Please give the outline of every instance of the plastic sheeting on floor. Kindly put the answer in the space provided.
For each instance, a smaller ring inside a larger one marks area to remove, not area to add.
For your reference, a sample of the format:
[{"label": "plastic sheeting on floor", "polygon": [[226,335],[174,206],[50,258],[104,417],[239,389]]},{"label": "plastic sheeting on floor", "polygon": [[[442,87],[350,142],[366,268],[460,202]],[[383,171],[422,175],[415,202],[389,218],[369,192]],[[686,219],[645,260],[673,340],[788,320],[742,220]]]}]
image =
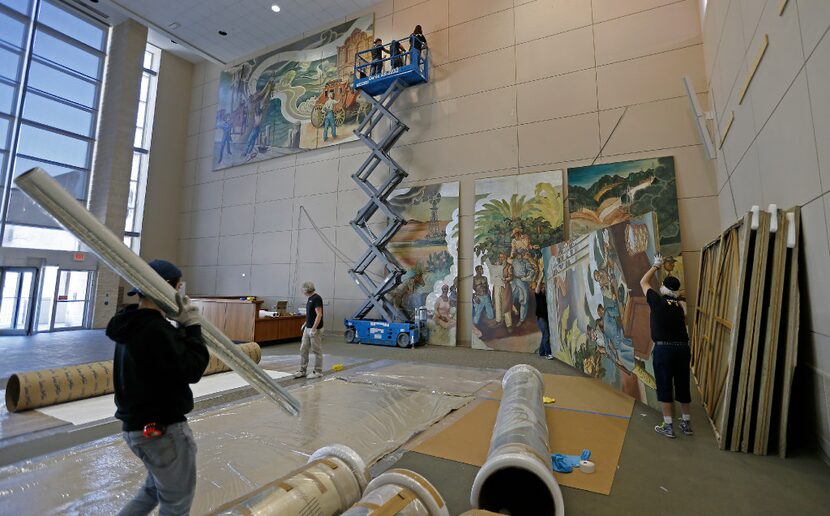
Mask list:
[{"label": "plastic sheeting on floor", "polygon": [[493,388],[500,384],[504,371],[492,369],[471,368],[459,366],[406,362],[391,360],[378,360],[370,364],[358,367],[338,375],[338,378],[349,382],[405,388],[445,395],[458,396],[471,396],[495,381]]},{"label": "plastic sheeting on floor", "polygon": [[[302,404],[301,416],[294,419],[280,411],[267,399],[259,396],[250,401],[224,407],[190,419],[198,447],[198,483],[192,514],[208,512],[289,472],[303,464],[312,452],[325,445],[341,443],[353,448],[369,465],[398,448],[414,435],[470,401],[469,397],[443,396],[415,390],[385,386],[352,383],[331,379],[291,390]],[[0,469],[0,507],[8,514],[112,514],[120,509],[144,481],[144,469],[118,435],[103,439],[31,461],[27,461]]]}]

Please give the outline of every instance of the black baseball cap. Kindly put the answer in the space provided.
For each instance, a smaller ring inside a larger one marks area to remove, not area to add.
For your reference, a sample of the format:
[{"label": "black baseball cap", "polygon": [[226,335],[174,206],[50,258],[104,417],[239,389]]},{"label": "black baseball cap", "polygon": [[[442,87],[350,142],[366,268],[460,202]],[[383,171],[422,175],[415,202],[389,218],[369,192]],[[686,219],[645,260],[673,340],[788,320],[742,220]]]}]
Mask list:
[{"label": "black baseball cap", "polygon": [[[175,265],[167,260],[156,259],[149,262],[148,265],[166,281],[176,280],[182,277],[182,271]],[[134,287],[128,292],[127,296],[132,296],[140,293],[138,289]]]},{"label": "black baseball cap", "polygon": [[671,276],[667,276],[663,282],[663,286],[672,291],[675,292],[679,290],[681,285],[680,281],[677,277]]}]

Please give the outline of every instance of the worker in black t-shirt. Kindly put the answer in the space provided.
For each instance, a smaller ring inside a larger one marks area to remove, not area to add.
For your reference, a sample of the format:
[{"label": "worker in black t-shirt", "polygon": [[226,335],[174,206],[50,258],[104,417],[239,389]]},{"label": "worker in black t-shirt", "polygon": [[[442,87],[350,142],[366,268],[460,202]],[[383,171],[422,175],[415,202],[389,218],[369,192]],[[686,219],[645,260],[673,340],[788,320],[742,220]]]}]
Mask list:
[{"label": "worker in black t-shirt", "polygon": [[419,56],[426,47],[426,40],[421,25],[416,25],[412,33],[409,38],[410,41],[411,63],[419,63]]},{"label": "worker in black t-shirt", "polygon": [[[295,378],[306,377],[310,379],[322,377],[323,360],[322,343],[323,321],[323,301],[320,295],[316,293],[315,285],[311,282],[305,282],[302,286],[303,293],[307,297],[306,314],[306,321],[302,326],[303,334],[301,344],[301,362],[300,369],[294,374]],[[315,354],[314,370],[307,375],[307,369],[309,361],[309,350]]]},{"label": "worker in black t-shirt", "polygon": [[535,313],[537,320],[537,324],[542,334],[540,344],[539,355],[549,360],[553,359],[550,342],[550,330],[548,320],[548,315],[546,295],[546,288],[544,279],[540,278],[535,287]]},{"label": "worker in black t-shirt", "polygon": [[658,253],[654,259],[653,266],[648,270],[640,281],[640,285],[650,307],[651,336],[654,343],[653,360],[658,398],[661,404],[664,421],[661,425],[655,426],[655,431],[667,437],[674,438],[672,419],[673,399],[677,399],[681,406],[682,418],[679,425],[680,431],[687,435],[693,434],[690,418],[690,368],[691,354],[683,304],[679,297],[680,281],[674,276],[665,277],[659,294],[650,287],[652,278],[663,264],[663,257]]},{"label": "worker in black t-shirt", "polygon": [[391,53],[383,47],[383,43],[381,38],[376,38],[372,47],[371,50],[372,63],[370,67],[370,75],[374,76],[383,73],[384,65],[383,60],[383,53]]}]

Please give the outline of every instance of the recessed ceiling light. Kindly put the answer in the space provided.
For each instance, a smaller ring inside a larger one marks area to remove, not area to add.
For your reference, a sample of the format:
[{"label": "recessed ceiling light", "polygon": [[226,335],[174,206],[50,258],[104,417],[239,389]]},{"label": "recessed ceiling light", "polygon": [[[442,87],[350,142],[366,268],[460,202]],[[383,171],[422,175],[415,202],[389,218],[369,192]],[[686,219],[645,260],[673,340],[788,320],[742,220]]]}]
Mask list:
[{"label": "recessed ceiling light", "polygon": [[222,36],[226,36],[229,34],[225,31],[223,30],[219,30],[221,31],[218,31],[218,34]]},{"label": "recessed ceiling light", "polygon": [[281,8],[276,4],[272,4],[271,9],[273,12],[277,13],[281,11]]}]

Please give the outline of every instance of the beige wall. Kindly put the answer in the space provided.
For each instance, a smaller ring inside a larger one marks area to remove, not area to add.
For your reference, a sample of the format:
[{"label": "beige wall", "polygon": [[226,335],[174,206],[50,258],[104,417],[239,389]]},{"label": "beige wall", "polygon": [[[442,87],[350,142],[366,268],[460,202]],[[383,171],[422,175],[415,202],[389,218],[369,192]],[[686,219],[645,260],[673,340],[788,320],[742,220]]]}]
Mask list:
[{"label": "beige wall", "polygon": [[[700,248],[718,232],[719,220],[715,172],[703,154],[680,78],[685,73],[692,77],[703,104],[707,103],[698,0],[542,0],[523,2],[508,0],[388,0],[375,7],[377,35],[386,40],[407,36],[416,22],[424,26],[432,53],[432,83],[407,90],[394,108],[410,127],[393,154],[409,173],[408,185],[457,180],[461,182],[461,274],[471,276],[474,181],[479,178],[536,172],[590,164],[627,105],[629,109],[598,161],[605,162],[669,155],[676,157],[683,247],[691,295],[696,279]],[[365,200],[349,177],[366,157],[365,146],[353,143],[216,172],[211,170],[219,68],[205,64],[196,66],[191,109],[183,194],[179,261],[187,265],[189,291],[204,294],[251,294],[300,300],[299,283],[312,278],[327,301],[329,330],[340,332],[340,324],[364,299],[346,273],[349,265],[338,263],[305,219],[299,222],[299,208],[305,206],[328,239],[352,259],[365,249],[347,224]],[[460,305],[459,345],[469,345],[471,305],[466,301]],[[470,279],[461,282],[459,300],[471,300]]]},{"label": "beige wall", "polygon": [[160,64],[151,148],[149,159],[141,242],[140,255],[147,260],[159,258],[175,261],[177,256],[179,233],[180,201],[183,178],[181,172],[184,166],[194,64],[163,50]]},{"label": "beige wall", "polygon": [[[722,226],[728,226],[753,205],[767,206],[772,202],[782,207],[802,205],[802,332],[796,381],[803,381],[812,392],[817,420],[815,428],[825,452],[830,454],[830,293],[830,249],[828,235],[830,224],[830,68],[830,37],[826,36],[830,21],[830,2],[823,0],[790,0],[783,13],[779,16],[779,0],[760,1],[710,0],[704,24],[704,36],[707,78],[719,126],[725,127],[725,116],[734,111],[734,121],[719,152],[717,164],[717,182]],[[742,103],[736,98],[766,34],[770,43]]]}]

